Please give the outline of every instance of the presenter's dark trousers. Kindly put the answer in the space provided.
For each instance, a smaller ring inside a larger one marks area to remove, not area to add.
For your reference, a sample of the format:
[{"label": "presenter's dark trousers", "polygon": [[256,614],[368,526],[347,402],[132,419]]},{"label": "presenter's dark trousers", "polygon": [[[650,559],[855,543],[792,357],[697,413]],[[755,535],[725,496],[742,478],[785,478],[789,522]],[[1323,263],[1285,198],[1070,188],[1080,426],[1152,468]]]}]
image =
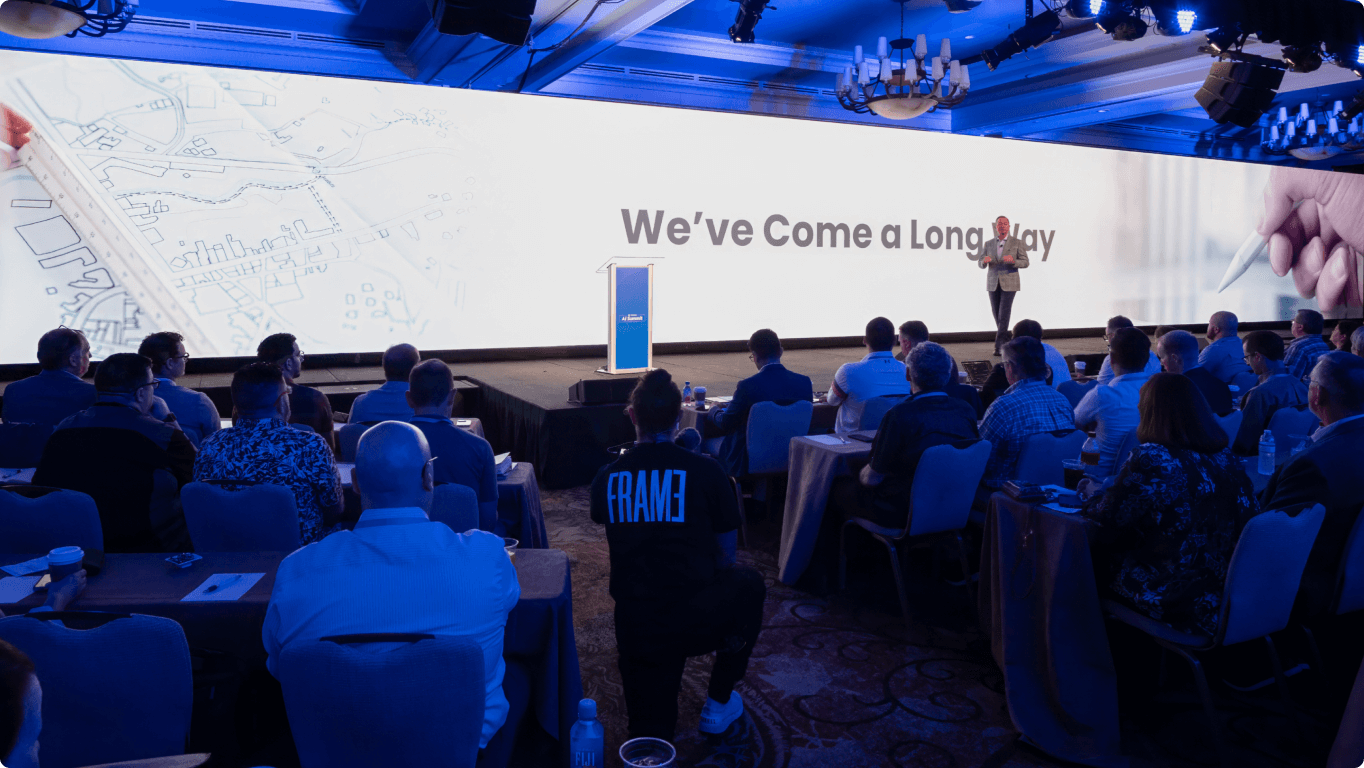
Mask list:
[{"label": "presenter's dark trousers", "polygon": [[727,702],[736,683],[744,676],[761,624],[766,588],[760,573],[750,568],[735,567],[722,570],[714,581],[689,597],[617,601],[615,611],[616,633],[630,738],[648,736],[672,741],[676,727],[681,680],[687,658],[715,652],[707,696],[721,703]]},{"label": "presenter's dark trousers", "polygon": [[993,291],[989,291],[992,313],[996,323],[997,331],[995,345],[997,352],[1010,327],[1009,323],[1012,306],[1017,291],[1006,291],[997,286]]}]

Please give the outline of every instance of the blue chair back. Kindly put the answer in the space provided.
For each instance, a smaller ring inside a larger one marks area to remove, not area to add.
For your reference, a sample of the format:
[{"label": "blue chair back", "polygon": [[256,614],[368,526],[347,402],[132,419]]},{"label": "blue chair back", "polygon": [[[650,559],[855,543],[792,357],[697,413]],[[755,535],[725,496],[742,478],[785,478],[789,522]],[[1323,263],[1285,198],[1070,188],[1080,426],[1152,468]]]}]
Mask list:
[{"label": "blue chair back", "polygon": [[293,738],[303,768],[372,768],[376,766],[443,766],[473,768],[477,758],[486,702],[483,652],[477,643],[467,638],[426,635],[361,635],[294,642],[282,649],[277,668]]},{"label": "blue chair back", "polygon": [[1228,444],[1234,443],[1240,428],[1244,414],[1238,409],[1234,409],[1226,416],[1218,416],[1214,413],[1214,418],[1225,433],[1228,440]]},{"label": "blue chair back", "polygon": [[54,430],[54,426],[17,422],[0,423],[0,467],[9,468],[28,468],[37,466],[46,443]]},{"label": "blue chair back", "polygon": [[79,546],[86,550],[104,550],[102,526],[94,499],[82,492],[36,486],[0,486],[0,545],[4,550],[16,553],[44,553],[61,546]]},{"label": "blue chair back", "polygon": [[278,551],[291,552],[302,546],[299,517],[293,492],[284,486],[240,480],[222,480],[207,482],[191,482],[182,489],[181,498],[187,529],[197,552]]},{"label": "blue chair back", "polygon": [[887,412],[897,404],[904,401],[907,396],[898,394],[874,397],[865,401],[859,423],[858,430],[877,430]]},{"label": "blue chair back", "polygon": [[1364,509],[1357,516],[1346,544],[1338,570],[1338,580],[1335,613],[1342,614],[1364,609]]},{"label": "blue chair back", "polygon": [[960,529],[967,523],[975,493],[982,477],[991,452],[991,443],[986,440],[978,440],[964,447],[949,445],[937,445],[924,451],[916,468],[912,484],[908,536],[916,536]]},{"label": "blue chair back", "polygon": [[1088,391],[1097,385],[1097,379],[1092,378],[1088,382],[1082,383],[1072,380],[1063,382],[1057,386],[1057,391],[1068,399],[1071,405],[1072,409],[1076,407]]},{"label": "blue chair back", "polygon": [[746,437],[748,473],[754,475],[784,473],[788,467],[789,445],[791,439],[808,434],[813,414],[813,403],[809,401],[800,401],[784,406],[771,402],[761,402],[753,405],[749,413]]},{"label": "blue chair back", "polygon": [[455,533],[462,533],[466,531],[480,529],[480,519],[477,493],[470,487],[455,483],[444,483],[436,486],[433,496],[432,507],[429,515],[430,521],[444,523]]},{"label": "blue chair back", "polygon": [[1244,528],[1233,552],[1223,594],[1219,627],[1224,645],[1260,638],[1287,627],[1304,568],[1325,514],[1324,506],[1317,504],[1292,517],[1281,511],[1267,511],[1250,519]]},{"label": "blue chair back", "polygon": [[1085,433],[1079,430],[1072,430],[1061,434],[1047,432],[1031,435],[1025,440],[1020,452],[1014,479],[1021,483],[1044,485],[1062,485],[1064,480],[1064,469],[1062,462],[1067,459],[1078,459],[1086,437]]},{"label": "blue chair back", "polygon": [[1295,407],[1286,407],[1278,409],[1271,417],[1268,426],[1274,437],[1276,453],[1282,456],[1288,455],[1297,444],[1306,440],[1320,425],[1320,419],[1305,406],[1301,408]]},{"label": "blue chair back", "polygon": [[[0,637],[30,656],[43,689],[41,753],[42,768],[66,768],[184,754],[190,729],[193,692],[191,661],[187,642],[181,626],[171,619],[143,615],[76,613],[37,613],[0,619]],[[83,618],[102,623],[89,629],[73,629]]]},{"label": "blue chair back", "polygon": [[359,439],[373,425],[366,423],[350,423],[338,428],[337,434],[338,453],[341,461],[351,463],[355,462],[356,451]]},{"label": "blue chair back", "polygon": [[1131,454],[1139,444],[1136,430],[1134,429],[1126,433],[1115,454],[1115,458],[1112,468],[1112,475],[1116,476],[1121,470],[1126,463]]}]

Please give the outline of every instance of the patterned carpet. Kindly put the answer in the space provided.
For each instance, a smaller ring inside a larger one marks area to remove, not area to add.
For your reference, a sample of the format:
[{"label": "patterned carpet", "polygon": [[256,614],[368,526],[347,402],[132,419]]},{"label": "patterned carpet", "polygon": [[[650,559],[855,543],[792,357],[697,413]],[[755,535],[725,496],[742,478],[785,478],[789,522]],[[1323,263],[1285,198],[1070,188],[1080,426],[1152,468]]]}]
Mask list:
[{"label": "patterned carpet", "polygon": [[[710,658],[694,658],[688,663],[680,696],[676,765],[739,768],[907,767],[975,768],[1016,737],[1005,707],[1001,676],[978,630],[965,590],[931,580],[927,555],[911,559],[907,573],[914,624],[909,635],[899,613],[885,553],[869,547],[858,553],[846,593],[832,599],[819,598],[776,582],[779,520],[750,524],[748,546],[739,552],[739,561],[762,572],[768,586],[763,628],[747,676],[738,686],[748,715],[720,738],[699,734],[696,728],[708,681]],[[613,603],[608,593],[609,559],[603,528],[589,521],[587,488],[541,493],[551,546],[566,551],[572,560],[574,613],[585,695],[596,700],[606,732],[608,767],[621,765],[614,752],[625,739],[626,717],[615,649]],[[1326,701],[1336,695],[1320,674],[1306,673],[1290,679],[1294,700],[1305,705],[1306,742],[1298,741],[1273,687],[1251,694],[1235,694],[1218,685],[1214,692],[1237,766],[1312,766],[1322,764],[1340,716]],[[1123,738],[1134,767],[1215,765],[1201,706],[1181,661],[1171,659],[1169,685],[1145,695],[1136,705],[1124,698]],[[1143,638],[1114,647],[1121,674],[1154,679],[1155,648]],[[1000,754],[994,768],[1066,764],[1021,747],[1006,759]],[[1211,658],[1210,673],[1217,673],[1220,659]],[[1150,655],[1144,668],[1134,656]]]}]

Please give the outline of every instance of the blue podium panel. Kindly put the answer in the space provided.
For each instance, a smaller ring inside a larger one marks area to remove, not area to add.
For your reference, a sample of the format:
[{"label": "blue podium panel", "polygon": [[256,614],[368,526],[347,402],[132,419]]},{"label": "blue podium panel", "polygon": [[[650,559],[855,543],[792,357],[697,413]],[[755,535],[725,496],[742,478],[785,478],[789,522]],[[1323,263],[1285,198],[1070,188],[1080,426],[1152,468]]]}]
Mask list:
[{"label": "blue podium panel", "polygon": [[651,367],[652,351],[652,265],[641,267],[626,267],[611,264],[609,272],[611,319],[607,370],[611,373],[642,372]]}]

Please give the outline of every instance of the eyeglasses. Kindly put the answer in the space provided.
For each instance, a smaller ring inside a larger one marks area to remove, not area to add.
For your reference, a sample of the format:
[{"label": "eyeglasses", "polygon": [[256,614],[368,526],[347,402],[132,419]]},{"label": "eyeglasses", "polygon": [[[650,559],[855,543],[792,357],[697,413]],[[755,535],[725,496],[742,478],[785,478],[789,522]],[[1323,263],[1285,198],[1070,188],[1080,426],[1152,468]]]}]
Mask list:
[{"label": "eyeglasses", "polygon": [[186,360],[190,359],[191,355],[187,353],[182,355],[174,355],[169,358],[171,360]]}]

